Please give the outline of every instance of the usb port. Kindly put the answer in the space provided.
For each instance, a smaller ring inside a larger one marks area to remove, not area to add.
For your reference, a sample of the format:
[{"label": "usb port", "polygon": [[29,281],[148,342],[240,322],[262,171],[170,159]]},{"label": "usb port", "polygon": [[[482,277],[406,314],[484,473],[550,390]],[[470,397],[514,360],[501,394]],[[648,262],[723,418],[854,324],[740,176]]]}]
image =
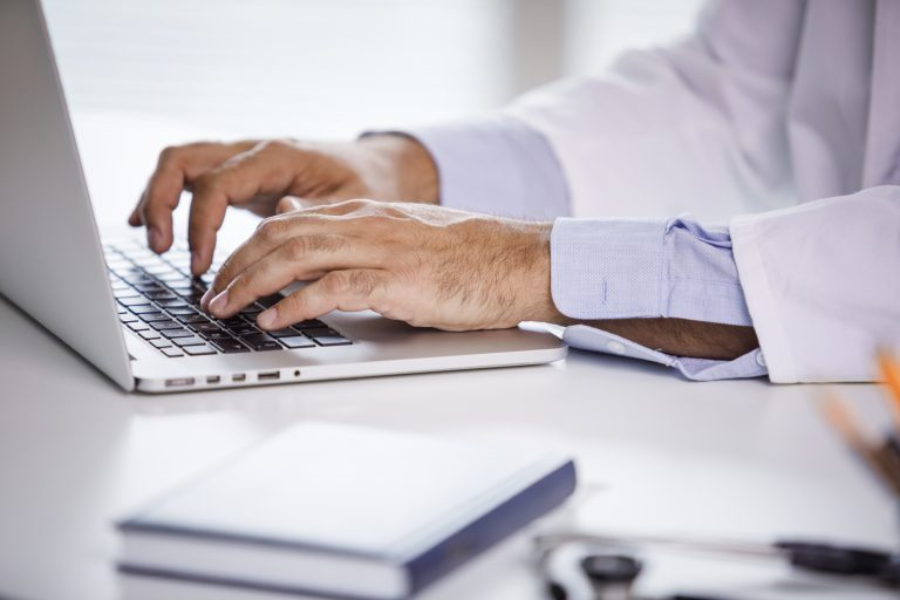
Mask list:
[{"label": "usb port", "polygon": [[206,379],[206,383],[209,384],[216,384],[220,383],[221,379],[220,376],[216,375],[217,376],[208,376]]},{"label": "usb port", "polygon": [[240,374],[234,374],[232,377],[232,381],[235,382],[244,382],[246,379],[246,374],[242,373],[238,373]]},{"label": "usb port", "polygon": [[168,379],[164,382],[166,387],[177,387],[190,386],[195,383],[195,378],[191,377],[187,378]]},{"label": "usb port", "polygon": [[273,371],[271,372],[262,372],[258,374],[258,381],[271,381],[280,379],[280,371]]}]

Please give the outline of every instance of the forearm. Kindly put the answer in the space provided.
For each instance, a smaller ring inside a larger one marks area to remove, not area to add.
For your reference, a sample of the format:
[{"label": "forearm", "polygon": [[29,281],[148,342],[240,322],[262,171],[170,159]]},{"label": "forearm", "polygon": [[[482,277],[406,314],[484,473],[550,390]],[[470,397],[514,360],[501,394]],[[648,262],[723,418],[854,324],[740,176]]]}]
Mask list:
[{"label": "forearm", "polygon": [[755,332],[752,327],[728,325],[675,318],[645,318],[590,321],[583,323],[614,334],[646,347],[671,355],[716,360],[733,360],[759,347]]}]

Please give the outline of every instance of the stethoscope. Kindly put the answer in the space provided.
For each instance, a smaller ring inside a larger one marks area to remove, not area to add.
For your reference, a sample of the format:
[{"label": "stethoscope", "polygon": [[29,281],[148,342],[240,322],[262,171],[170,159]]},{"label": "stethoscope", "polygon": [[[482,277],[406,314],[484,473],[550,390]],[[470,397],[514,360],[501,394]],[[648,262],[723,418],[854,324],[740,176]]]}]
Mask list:
[{"label": "stethoscope", "polygon": [[725,600],[719,597],[678,594],[653,599],[632,595],[633,586],[645,565],[639,555],[640,549],[663,549],[673,551],[685,551],[785,561],[793,567],[808,572],[851,578],[856,581],[900,588],[900,553],[868,548],[794,540],[781,540],[766,544],[736,541],[681,537],[623,535],[568,531],[558,531],[533,537],[536,560],[545,580],[550,597],[556,600]]}]

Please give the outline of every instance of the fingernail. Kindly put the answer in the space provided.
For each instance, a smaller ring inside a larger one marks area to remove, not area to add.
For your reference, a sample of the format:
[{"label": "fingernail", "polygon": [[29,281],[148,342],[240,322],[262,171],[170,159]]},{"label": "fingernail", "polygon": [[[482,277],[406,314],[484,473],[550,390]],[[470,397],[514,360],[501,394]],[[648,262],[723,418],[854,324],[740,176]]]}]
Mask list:
[{"label": "fingernail", "polygon": [[150,228],[148,232],[148,237],[149,245],[151,249],[158,252],[161,244],[161,233],[158,229],[154,228]]},{"label": "fingernail", "polygon": [[226,290],[217,296],[210,302],[209,307],[209,311],[216,315],[224,314],[226,308],[228,304],[228,291]]},{"label": "fingernail", "polygon": [[205,311],[209,311],[209,304],[214,295],[213,288],[208,288],[201,298],[201,309]]},{"label": "fingernail", "polygon": [[259,326],[265,329],[270,329],[274,326],[278,316],[277,309],[273,307],[262,312],[257,318],[257,322]]}]

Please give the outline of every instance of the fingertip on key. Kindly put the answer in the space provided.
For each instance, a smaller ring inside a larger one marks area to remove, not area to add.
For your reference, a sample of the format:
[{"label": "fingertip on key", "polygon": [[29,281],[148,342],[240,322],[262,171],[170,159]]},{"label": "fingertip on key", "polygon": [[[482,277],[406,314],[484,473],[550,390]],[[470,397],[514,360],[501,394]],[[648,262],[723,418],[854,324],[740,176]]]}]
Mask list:
[{"label": "fingertip on key", "polygon": [[257,318],[257,322],[260,327],[267,330],[273,329],[276,323],[278,316],[277,308],[273,307],[261,312]]},{"label": "fingertip on key", "polygon": [[197,277],[203,274],[206,270],[203,259],[199,251],[193,251],[191,254],[191,270],[193,275]]},{"label": "fingertip on key", "polygon": [[206,312],[210,311],[209,310],[209,304],[212,299],[215,295],[212,288],[208,288],[201,298],[200,303],[201,309]]},{"label": "fingertip on key", "polygon": [[163,246],[162,233],[156,227],[152,227],[147,231],[148,238],[148,242],[150,247],[154,252],[161,253],[163,249],[162,246]]},{"label": "fingertip on key", "polygon": [[228,304],[228,291],[226,290],[221,293],[211,300],[209,304],[209,311],[214,315],[218,317],[224,317],[225,315]]}]

